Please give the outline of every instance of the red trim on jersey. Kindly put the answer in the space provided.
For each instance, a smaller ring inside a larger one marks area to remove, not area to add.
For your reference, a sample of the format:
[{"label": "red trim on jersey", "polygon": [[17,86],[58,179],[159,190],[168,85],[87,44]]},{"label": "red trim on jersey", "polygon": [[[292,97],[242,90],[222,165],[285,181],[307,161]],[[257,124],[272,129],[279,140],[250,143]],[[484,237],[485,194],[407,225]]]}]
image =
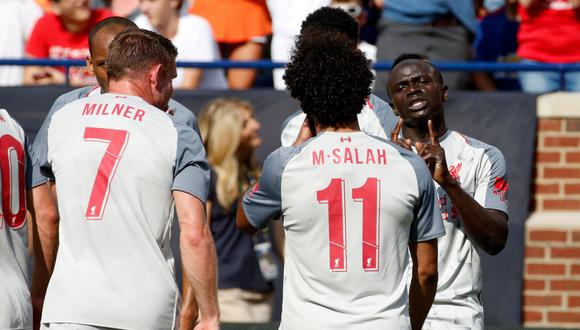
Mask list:
[{"label": "red trim on jersey", "polygon": [[374,111],[373,107],[370,101],[370,98],[368,97],[365,99],[368,107],[373,111]]},{"label": "red trim on jersey", "polygon": [[97,85],[95,86],[84,95],[83,98],[85,98],[91,95],[91,93],[92,93],[96,90],[101,88],[99,87],[101,86]]},{"label": "red trim on jersey", "polygon": [[461,136],[465,141],[466,144],[469,144],[469,142],[466,136],[463,134],[457,131],[454,131]]}]

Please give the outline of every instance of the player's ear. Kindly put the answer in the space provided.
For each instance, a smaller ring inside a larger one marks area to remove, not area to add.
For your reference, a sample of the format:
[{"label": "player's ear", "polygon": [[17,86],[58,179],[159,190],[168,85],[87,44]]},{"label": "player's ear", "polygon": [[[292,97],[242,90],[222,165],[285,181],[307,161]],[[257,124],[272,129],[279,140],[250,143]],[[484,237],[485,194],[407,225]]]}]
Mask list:
[{"label": "player's ear", "polygon": [[159,83],[163,78],[162,76],[163,72],[161,64],[156,64],[151,67],[149,74],[150,82],[151,86],[152,84],[157,90],[157,87]]},{"label": "player's ear", "polygon": [[442,96],[443,102],[446,102],[448,99],[448,87],[447,85],[443,85],[442,88],[442,93],[443,91]]},{"label": "player's ear", "polygon": [[94,67],[92,61],[92,59],[90,55],[87,55],[85,59],[86,63],[86,66],[89,73],[94,76]]}]

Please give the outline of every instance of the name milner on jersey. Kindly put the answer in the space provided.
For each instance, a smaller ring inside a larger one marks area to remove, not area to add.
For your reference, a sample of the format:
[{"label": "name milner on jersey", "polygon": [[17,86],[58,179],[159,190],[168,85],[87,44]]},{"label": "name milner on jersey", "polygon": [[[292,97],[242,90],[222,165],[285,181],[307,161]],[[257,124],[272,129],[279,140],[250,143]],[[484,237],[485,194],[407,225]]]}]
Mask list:
[{"label": "name milner on jersey", "polygon": [[345,147],[347,148],[336,148],[327,153],[325,150],[316,150],[312,151],[312,165],[315,166],[325,165],[326,163],[339,164],[358,164],[362,165],[366,164],[381,165],[387,165],[386,153],[386,149],[369,149],[351,148]]},{"label": "name milner on jersey", "polygon": [[146,112],[144,110],[135,108],[125,104],[120,103],[116,103],[112,109],[108,109],[109,104],[105,103],[85,103],[82,114],[83,116],[98,115],[113,115],[120,116],[141,122]]}]

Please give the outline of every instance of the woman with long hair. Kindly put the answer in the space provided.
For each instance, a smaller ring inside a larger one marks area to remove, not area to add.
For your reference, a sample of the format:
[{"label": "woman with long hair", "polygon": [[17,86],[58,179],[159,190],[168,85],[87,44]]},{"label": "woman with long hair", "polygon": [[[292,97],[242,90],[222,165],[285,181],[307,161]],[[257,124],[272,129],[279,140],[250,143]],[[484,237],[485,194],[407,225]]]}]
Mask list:
[{"label": "woman with long hair", "polygon": [[243,192],[260,176],[260,170],[254,156],[255,150],[262,143],[258,133],[261,126],[254,115],[254,109],[249,102],[235,98],[218,98],[208,103],[198,117],[200,131],[211,167],[210,192],[206,206],[208,219],[216,245],[218,258],[218,297],[222,322],[266,322],[270,321],[273,298],[272,278],[275,274],[275,266],[271,260],[271,250],[267,241],[258,242],[256,238],[243,233],[237,229],[235,219],[238,200]]}]

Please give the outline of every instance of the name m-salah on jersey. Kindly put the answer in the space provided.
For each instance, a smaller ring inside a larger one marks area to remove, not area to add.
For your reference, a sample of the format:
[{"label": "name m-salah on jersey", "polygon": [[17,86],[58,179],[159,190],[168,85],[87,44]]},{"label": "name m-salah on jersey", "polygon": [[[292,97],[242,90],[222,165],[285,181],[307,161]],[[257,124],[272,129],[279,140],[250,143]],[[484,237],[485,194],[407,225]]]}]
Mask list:
[{"label": "name m-salah on jersey", "polygon": [[283,216],[286,235],[283,305],[281,329],[409,329],[407,281],[408,243],[435,239],[444,234],[443,222],[434,220],[434,214],[439,214],[433,182],[424,162],[416,155],[380,139],[361,132],[350,133],[324,132],[299,147],[282,147],[271,154],[266,160],[258,186],[244,196],[243,207],[250,223],[257,228],[265,227],[269,219]]}]

